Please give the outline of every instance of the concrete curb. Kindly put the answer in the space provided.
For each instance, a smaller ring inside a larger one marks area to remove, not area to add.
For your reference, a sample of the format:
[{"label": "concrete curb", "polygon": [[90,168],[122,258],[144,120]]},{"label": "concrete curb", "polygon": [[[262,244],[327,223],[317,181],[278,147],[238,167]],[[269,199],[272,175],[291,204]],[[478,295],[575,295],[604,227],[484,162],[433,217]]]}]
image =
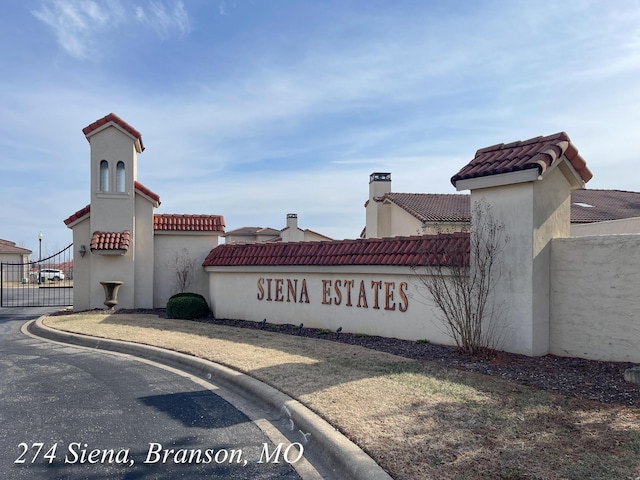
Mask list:
[{"label": "concrete curb", "polygon": [[129,342],[95,337],[56,330],[46,326],[40,318],[27,324],[28,331],[36,336],[68,344],[128,354],[167,365],[201,377],[211,376],[211,381],[227,388],[253,402],[257,401],[267,405],[276,412],[286,412],[297,428],[305,432],[310,432],[309,445],[319,450],[326,461],[342,479],[365,480],[393,480],[390,476],[361,449],[323,419],[302,404],[276,389],[252,377],[216,363],[192,356],[173,351],[151,346]]}]

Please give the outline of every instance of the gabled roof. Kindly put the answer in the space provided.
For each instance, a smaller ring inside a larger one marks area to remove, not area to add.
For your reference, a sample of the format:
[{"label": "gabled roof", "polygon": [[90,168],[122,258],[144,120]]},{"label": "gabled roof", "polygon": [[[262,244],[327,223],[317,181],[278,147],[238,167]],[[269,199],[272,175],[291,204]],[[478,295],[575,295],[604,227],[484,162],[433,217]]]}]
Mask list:
[{"label": "gabled roof", "polygon": [[154,214],[154,230],[169,231],[197,231],[224,232],[225,224],[224,217],[219,215],[199,215],[177,214]]},{"label": "gabled roof", "polygon": [[127,253],[130,243],[131,237],[131,233],[128,229],[122,232],[103,232],[97,231],[93,233],[90,243],[90,247],[91,251],[115,251],[122,254]]},{"label": "gabled roof", "polygon": [[136,148],[139,153],[145,150],[142,140],[141,133],[119,117],[113,113],[109,113],[109,114],[94,122],[86,127],[82,130],[87,139],[94,134],[103,129],[108,127],[110,124],[118,126],[133,138],[136,143]]},{"label": "gabled roof", "polygon": [[470,196],[466,194],[423,194],[401,193],[388,193],[377,199],[379,201],[389,201],[397,205],[415,217],[422,222],[470,222]]},{"label": "gabled roof", "polygon": [[21,247],[18,247],[15,242],[7,241],[9,240],[0,239],[0,253],[15,254],[20,254],[27,255],[32,253],[32,251]]},{"label": "gabled roof", "polygon": [[[332,238],[314,231],[309,229],[302,229],[298,227],[296,227],[298,231],[302,232],[306,234],[306,233],[318,236],[318,237],[322,237],[323,239],[328,241],[333,240]],[[285,227],[279,231],[279,235],[280,234],[290,229],[290,227]]]},{"label": "gabled roof", "polygon": [[[635,192],[618,190],[576,189],[571,191],[571,223],[589,223],[612,220],[640,217],[640,192]],[[380,201],[390,201],[406,211],[424,223],[470,223],[470,194],[421,194],[389,193],[375,200]]]},{"label": "gabled roof", "polygon": [[266,227],[241,227],[225,233],[225,237],[230,236],[251,236],[262,235],[260,236],[269,235],[278,236],[280,233],[280,231],[272,228]]},{"label": "gabled roof", "polygon": [[469,249],[469,233],[454,233],[448,234],[332,241],[328,242],[293,242],[238,244],[223,244],[213,249],[205,259],[204,266],[268,266],[301,265],[332,266],[349,265],[426,266],[446,265],[445,252],[460,249],[468,253]]},{"label": "gabled roof", "polygon": [[65,225],[66,225],[70,228],[72,227],[71,223],[72,224],[88,215],[89,215],[90,211],[90,204],[89,204],[74,213],[66,219],[64,221]]},{"label": "gabled roof", "polygon": [[147,197],[153,204],[154,202],[156,208],[161,204],[159,195],[155,193],[139,182],[138,181],[134,181],[135,192]]},{"label": "gabled roof", "polygon": [[525,141],[518,141],[507,144],[499,144],[484,148],[477,151],[473,160],[466,165],[455,175],[451,179],[451,183],[455,186],[458,181],[482,177],[515,172],[532,169],[537,169],[539,175],[543,175],[547,169],[564,155],[585,183],[592,179],[592,174],[565,132],[560,132],[546,137],[539,136]]}]

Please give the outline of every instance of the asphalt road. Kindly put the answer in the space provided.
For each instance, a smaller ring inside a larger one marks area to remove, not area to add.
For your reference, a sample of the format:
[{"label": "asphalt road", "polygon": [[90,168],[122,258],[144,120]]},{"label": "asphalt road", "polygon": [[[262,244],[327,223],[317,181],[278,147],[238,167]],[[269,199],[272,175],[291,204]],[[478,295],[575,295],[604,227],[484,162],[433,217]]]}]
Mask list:
[{"label": "asphalt road", "polygon": [[73,290],[68,282],[47,282],[41,286],[34,284],[19,285],[13,284],[14,286],[2,285],[1,291],[0,304],[5,307],[28,306],[32,307],[42,305],[64,307],[73,305]]},{"label": "asphalt road", "polygon": [[[43,341],[22,334],[19,329],[23,323],[53,309],[0,309],[0,470],[6,479],[197,479],[205,478],[232,479],[300,479],[283,455],[290,443],[281,444],[281,455],[275,456],[276,446],[255,423],[214,392],[182,375],[125,357]],[[289,460],[296,460],[296,450],[287,450]]]}]

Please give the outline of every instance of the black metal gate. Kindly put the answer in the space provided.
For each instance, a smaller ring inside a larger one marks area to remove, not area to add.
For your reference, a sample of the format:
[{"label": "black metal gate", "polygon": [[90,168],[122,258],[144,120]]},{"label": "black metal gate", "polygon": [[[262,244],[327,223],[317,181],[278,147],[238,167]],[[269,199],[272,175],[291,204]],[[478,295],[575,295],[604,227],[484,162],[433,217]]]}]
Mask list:
[{"label": "black metal gate", "polygon": [[73,306],[73,243],[63,250],[47,258],[36,261],[24,263],[0,263],[0,307],[54,306]]}]

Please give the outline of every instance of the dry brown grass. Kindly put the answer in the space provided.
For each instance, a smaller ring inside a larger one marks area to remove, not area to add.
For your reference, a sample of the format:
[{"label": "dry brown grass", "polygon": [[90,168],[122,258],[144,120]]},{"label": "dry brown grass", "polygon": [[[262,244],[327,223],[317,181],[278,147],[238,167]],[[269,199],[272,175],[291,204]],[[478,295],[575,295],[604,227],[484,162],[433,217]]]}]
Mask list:
[{"label": "dry brown grass", "polygon": [[421,362],[371,350],[328,341],[211,324],[165,319],[152,315],[113,315],[92,313],[50,317],[44,321],[47,325],[64,330],[155,345],[202,357],[237,369],[276,387],[305,404],[330,422],[366,451],[396,479],[635,479],[640,476],[640,408],[610,405],[569,398],[490,377],[443,368],[428,362]]}]

